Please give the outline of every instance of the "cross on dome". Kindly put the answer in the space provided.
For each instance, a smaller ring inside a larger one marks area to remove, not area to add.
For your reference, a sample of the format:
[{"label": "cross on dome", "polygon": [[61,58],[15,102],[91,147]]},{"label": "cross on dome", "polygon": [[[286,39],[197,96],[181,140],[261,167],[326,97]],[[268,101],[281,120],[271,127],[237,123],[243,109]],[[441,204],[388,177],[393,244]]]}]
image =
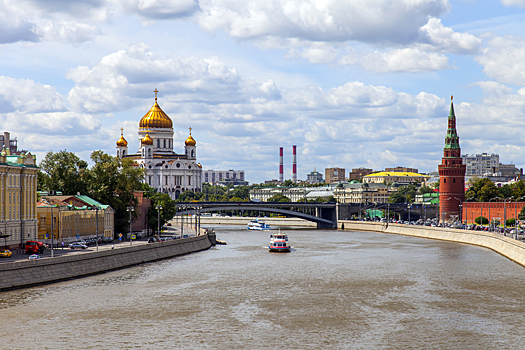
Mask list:
[{"label": "cross on dome", "polygon": [[156,89],[154,90],[155,96],[155,102],[157,100],[157,96],[158,90]]}]

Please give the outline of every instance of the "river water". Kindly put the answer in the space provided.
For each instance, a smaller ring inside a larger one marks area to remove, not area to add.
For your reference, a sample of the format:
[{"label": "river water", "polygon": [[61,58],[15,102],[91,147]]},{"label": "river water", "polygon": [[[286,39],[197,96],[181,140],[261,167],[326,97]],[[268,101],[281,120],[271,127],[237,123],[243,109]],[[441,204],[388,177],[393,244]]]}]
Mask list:
[{"label": "river water", "polygon": [[387,234],[305,229],[287,230],[293,250],[290,254],[268,253],[269,234],[236,227],[220,227],[216,236],[229,244],[181,257],[81,279],[27,289],[0,293],[0,349],[349,349],[525,349],[525,268],[489,250],[473,246]]}]

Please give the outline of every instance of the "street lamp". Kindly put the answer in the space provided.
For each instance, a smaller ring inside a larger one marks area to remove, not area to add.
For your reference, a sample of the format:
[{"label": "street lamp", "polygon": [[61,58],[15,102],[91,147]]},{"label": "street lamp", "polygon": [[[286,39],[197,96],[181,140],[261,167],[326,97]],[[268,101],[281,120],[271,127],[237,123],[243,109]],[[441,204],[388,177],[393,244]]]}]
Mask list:
[{"label": "street lamp", "polygon": [[156,205],[156,207],[155,207],[158,213],[158,231],[159,241],[161,237],[160,224],[160,210],[161,210],[164,208],[160,205]]},{"label": "street lamp", "polygon": [[461,225],[463,224],[462,219],[462,210],[463,204],[459,204],[460,210],[459,220]]},{"label": "street lamp", "polygon": [[130,214],[130,221],[129,226],[130,242],[130,246],[132,246],[132,212],[134,211],[134,207],[130,206],[126,209]]},{"label": "street lamp", "polygon": [[525,198],[525,196],[521,196],[515,200],[515,228],[516,240],[518,237],[518,224],[517,207],[517,201],[520,199]]},{"label": "street lamp", "polygon": [[489,200],[489,216],[488,214],[489,218],[488,217],[489,221],[489,231],[490,233],[490,229],[492,225],[492,222],[490,212],[490,202],[494,199],[504,199],[500,197],[495,197],[490,199]]},{"label": "street lamp", "polygon": [[99,210],[98,206],[95,206],[95,209],[91,209],[94,210],[96,214],[95,213],[96,223],[96,251],[98,251],[98,220],[98,210]]},{"label": "street lamp", "polygon": [[508,199],[509,201],[509,203],[512,198],[513,197],[508,197],[510,198],[505,198],[504,201],[504,234],[506,237],[506,231],[505,233],[506,227],[506,203]]}]

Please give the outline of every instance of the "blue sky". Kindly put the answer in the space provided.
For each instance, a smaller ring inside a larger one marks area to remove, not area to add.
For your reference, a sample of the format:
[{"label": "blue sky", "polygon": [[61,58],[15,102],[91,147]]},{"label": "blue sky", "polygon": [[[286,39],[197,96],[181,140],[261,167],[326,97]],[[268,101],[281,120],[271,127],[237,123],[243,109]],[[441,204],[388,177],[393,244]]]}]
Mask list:
[{"label": "blue sky", "polygon": [[116,154],[115,144],[122,126],[131,152],[138,151],[138,122],[153,104],[155,87],[159,90],[159,103],[175,124],[175,151],[182,153],[189,126],[197,142],[198,158],[204,169],[245,170],[247,180],[255,183],[278,177],[278,147],[285,147],[285,178],[291,178],[291,146],[298,145],[298,178],[305,179],[308,172],[330,167],[383,169],[400,165],[418,168],[422,172],[436,170],[442,156],[450,98],[453,94],[462,153],[499,153],[501,162],[524,167],[525,91],[525,0],[476,1],[418,0],[321,0],[177,0],[106,0],[52,1],[6,0],[0,3],[0,120],[4,129],[18,138],[20,147],[37,154],[39,162],[48,151],[70,150],[87,160],[94,149]]}]

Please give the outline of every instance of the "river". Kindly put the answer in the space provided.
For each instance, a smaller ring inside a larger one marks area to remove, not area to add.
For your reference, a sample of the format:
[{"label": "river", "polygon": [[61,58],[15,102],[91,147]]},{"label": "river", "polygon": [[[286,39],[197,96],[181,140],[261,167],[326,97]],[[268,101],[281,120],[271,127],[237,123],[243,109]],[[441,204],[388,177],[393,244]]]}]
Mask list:
[{"label": "river", "polygon": [[269,233],[248,231],[239,227],[221,227],[216,230],[218,238],[226,241],[228,245],[172,259],[66,282],[0,293],[0,349],[354,349],[525,349],[525,269],[490,250],[474,246],[380,233],[306,229],[287,230],[293,251],[287,254],[267,252]]}]

